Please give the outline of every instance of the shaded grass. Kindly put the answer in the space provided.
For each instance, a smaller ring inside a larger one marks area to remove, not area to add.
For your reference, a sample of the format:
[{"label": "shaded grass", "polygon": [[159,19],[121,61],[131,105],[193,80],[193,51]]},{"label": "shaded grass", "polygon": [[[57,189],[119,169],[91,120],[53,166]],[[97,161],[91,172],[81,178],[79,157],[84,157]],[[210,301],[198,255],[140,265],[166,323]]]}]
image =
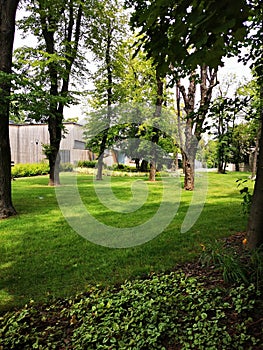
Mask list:
[{"label": "shaded grass", "polygon": [[[54,188],[48,187],[47,177],[17,179],[13,184],[13,201],[19,215],[15,217],[0,222],[0,311],[21,306],[33,299],[37,302],[46,301],[50,298],[69,296],[76,293],[85,291],[92,284],[101,284],[105,286],[120,283],[127,279],[133,278],[147,274],[152,271],[158,272],[172,270],[177,263],[188,261],[200,254],[200,243],[204,243],[208,240],[227,236],[234,232],[243,231],[246,226],[246,219],[243,215],[241,208],[241,198],[235,182],[238,177],[246,178],[248,174],[231,173],[224,175],[209,173],[209,186],[207,198],[203,211],[194,226],[187,232],[182,235],[180,228],[192,197],[192,193],[182,191],[180,207],[171,224],[158,236],[152,240],[140,246],[122,249],[114,249],[93,244],[80,236],[68,225],[57,204]],[[161,181],[148,184],[149,191],[147,201],[140,210],[133,213],[113,213],[101,204],[95,194],[92,176],[82,175],[78,177],[79,190],[84,202],[95,217],[109,225],[120,227],[132,226],[148,220],[157,210],[162,197],[162,186]],[[118,198],[124,201],[131,198],[131,188],[132,178],[114,178],[111,185],[114,193]]]}]

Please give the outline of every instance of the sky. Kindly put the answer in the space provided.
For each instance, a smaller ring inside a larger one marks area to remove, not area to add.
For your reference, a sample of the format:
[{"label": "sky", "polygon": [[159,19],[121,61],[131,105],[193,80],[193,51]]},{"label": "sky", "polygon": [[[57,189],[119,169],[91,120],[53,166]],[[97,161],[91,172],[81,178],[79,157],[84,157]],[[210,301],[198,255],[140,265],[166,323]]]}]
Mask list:
[{"label": "sky", "polygon": [[[243,82],[251,80],[252,77],[251,72],[249,66],[245,66],[241,63],[240,63],[236,57],[231,57],[233,58],[226,58],[224,61],[225,64],[224,67],[220,68],[218,73],[218,77],[219,81],[226,79],[232,75],[236,76],[235,82],[229,92],[230,95],[233,94],[240,83]],[[72,118],[77,117],[81,120],[83,120],[84,116],[82,116],[82,112],[81,107],[80,105],[76,105],[65,109],[65,118]]]},{"label": "sky", "polygon": [[[249,66],[245,66],[241,63],[239,63],[236,57],[231,57],[233,58],[228,58],[224,59],[224,63],[225,63],[224,67],[220,68],[218,73],[218,77],[219,81],[224,80],[231,76],[236,75],[236,83],[232,87],[230,94],[235,91],[240,82],[249,81],[251,78],[251,74]],[[78,117],[81,122],[85,116],[82,115],[82,109],[81,105],[74,105],[69,108],[65,108],[65,119],[70,118],[74,118]],[[14,45],[14,49],[15,49],[24,45],[31,46],[35,45],[37,42],[33,36],[27,37],[24,41],[21,37],[19,31],[16,31]],[[18,18],[24,17],[22,12],[18,13]],[[91,83],[87,81],[87,89],[89,84],[91,87]]]}]

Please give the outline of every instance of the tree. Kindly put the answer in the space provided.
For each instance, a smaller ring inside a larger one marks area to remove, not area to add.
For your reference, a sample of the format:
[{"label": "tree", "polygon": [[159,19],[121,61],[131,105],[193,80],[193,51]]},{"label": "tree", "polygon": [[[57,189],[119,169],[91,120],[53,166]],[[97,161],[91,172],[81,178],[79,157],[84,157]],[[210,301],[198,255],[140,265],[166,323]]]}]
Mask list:
[{"label": "tree", "polygon": [[[88,47],[93,54],[95,60],[98,64],[98,68],[93,80],[95,88],[91,95],[90,104],[94,111],[88,114],[86,129],[87,129],[86,136],[90,139],[88,146],[93,146],[91,149],[97,151],[98,159],[98,166],[96,180],[102,180],[103,158],[104,153],[107,147],[111,145],[114,139],[113,119],[117,117],[113,110],[114,104],[121,98],[118,86],[120,77],[124,68],[123,51],[122,53],[123,42],[126,37],[125,28],[126,17],[118,7],[118,3],[115,1],[110,2],[104,1],[100,1],[94,11],[90,30],[91,36],[91,41],[89,38]],[[117,124],[115,119],[115,126]]]},{"label": "tree", "polygon": [[211,129],[212,127],[212,132],[215,136],[218,142],[217,147],[217,161],[218,173],[225,173],[227,164],[232,161],[236,164],[236,171],[239,171],[239,163],[241,162],[240,151],[241,146],[237,141],[234,146],[234,132],[236,128],[237,120],[238,118],[243,117],[242,112],[242,108],[247,105],[247,99],[240,99],[237,95],[233,98],[225,97],[220,91],[220,95],[214,100],[210,110],[209,116],[211,117],[212,122]]},{"label": "tree", "polygon": [[203,150],[202,154],[197,153],[197,160],[199,160],[201,162],[205,162],[207,168],[215,168],[217,165],[217,141],[215,140],[211,140],[211,139],[205,142],[203,139],[200,142],[201,149]]},{"label": "tree", "polygon": [[[180,116],[180,92],[184,102],[184,110],[186,115],[184,135],[184,143],[182,135],[180,137],[180,146],[183,159],[183,167],[185,176],[184,181],[184,188],[187,190],[194,190],[195,161],[198,144],[201,139],[205,120],[209,107],[212,96],[213,89],[217,84],[217,69],[213,69],[204,65],[200,67],[200,85],[199,83],[200,97],[198,107],[196,107],[196,97],[197,93],[198,77],[195,71],[190,75],[188,91],[187,93],[185,87],[179,79],[177,82],[177,108],[179,109],[178,114]],[[181,126],[179,126],[179,132],[182,133]]]},{"label": "tree", "polygon": [[[222,63],[222,56],[240,53],[241,49],[244,45],[250,46],[250,51],[245,59],[252,61],[260,92],[260,100],[263,101],[263,77],[262,50],[263,46],[262,27],[262,6],[261,1],[257,0],[250,1],[238,0],[230,4],[228,0],[214,1],[204,1],[190,4],[185,0],[176,1],[170,0],[138,1],[127,0],[126,3],[134,9],[132,20],[133,27],[141,28],[141,33],[143,37],[142,44],[155,62],[162,62],[163,71],[167,72],[171,65],[191,69],[197,64],[206,64],[212,67],[216,67]],[[257,174],[248,226],[248,237],[249,247],[253,248],[263,244],[263,211],[263,133],[261,133],[259,144],[259,150]],[[258,112],[262,130],[263,120],[262,105]]]},{"label": "tree", "polygon": [[60,143],[62,136],[64,107],[69,103],[70,99],[69,88],[70,78],[72,74],[73,66],[78,55],[79,43],[80,43],[83,13],[83,6],[81,1],[77,1],[69,0],[65,1],[55,0],[40,0],[36,1],[32,1],[28,8],[32,13],[21,23],[21,27],[24,31],[29,30],[38,37],[40,44],[37,49],[30,50],[26,49],[26,53],[30,60],[30,52],[35,53],[35,60],[32,62],[33,68],[38,68],[37,73],[38,81],[35,85],[34,90],[30,92],[34,97],[32,108],[37,119],[46,116],[50,138],[50,144],[46,152],[49,161],[50,171],[49,185],[53,186],[59,184],[59,166],[60,158],[59,153]]},{"label": "tree", "polygon": [[0,3],[0,218],[5,218],[17,214],[12,204],[11,189],[11,157],[9,137],[9,122],[10,102],[11,80],[12,59],[13,45],[15,30],[15,23],[16,11],[18,6],[19,0],[7,0],[3,1],[1,0]]},{"label": "tree", "polygon": [[249,96],[249,101],[250,107],[248,112],[246,118],[249,122],[249,131],[248,135],[252,135],[254,143],[252,150],[252,161],[251,178],[254,179],[256,175],[257,167],[257,160],[259,147],[259,143],[261,131],[260,116],[260,108],[262,101],[260,101],[260,87],[257,83],[257,80],[253,79],[251,81],[244,85],[238,88],[238,94],[245,97]]},{"label": "tree", "polygon": [[258,118],[260,122],[261,134],[259,141],[259,147],[258,164],[255,184],[247,230],[248,240],[248,245],[251,249],[263,246],[263,233],[262,229],[263,225],[263,152],[263,134],[262,130],[263,126],[263,111],[262,107],[263,95],[263,49],[262,26],[262,21],[263,11],[261,1],[256,0],[251,3],[252,14],[250,24],[252,34],[247,38],[251,48],[248,58],[253,62],[252,66],[254,69],[256,79],[259,92]]},{"label": "tree", "polygon": [[231,53],[237,54],[240,50],[237,44],[245,38],[247,31],[246,22],[250,14],[250,5],[244,0],[238,0],[230,4],[228,0],[223,0],[219,2],[215,0],[207,1],[190,2],[186,0],[155,0],[151,1],[145,0],[126,0],[126,5],[132,9],[132,16],[131,21],[132,27],[139,30],[139,39],[142,47],[144,47],[149,57],[153,58],[155,64],[159,64],[163,72],[168,73],[172,65],[180,73],[191,72],[199,65],[205,64],[210,67],[215,68],[222,64],[222,58]]}]

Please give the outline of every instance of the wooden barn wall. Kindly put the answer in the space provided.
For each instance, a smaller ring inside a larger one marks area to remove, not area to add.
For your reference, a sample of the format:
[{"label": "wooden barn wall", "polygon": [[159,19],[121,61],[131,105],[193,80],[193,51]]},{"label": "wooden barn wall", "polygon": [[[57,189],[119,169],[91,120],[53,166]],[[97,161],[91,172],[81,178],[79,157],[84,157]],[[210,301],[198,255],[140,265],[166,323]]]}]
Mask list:
[{"label": "wooden barn wall", "polygon": [[[20,125],[10,124],[10,135],[11,157],[15,164],[22,163],[36,163],[45,160],[45,155],[43,154],[42,147],[43,144],[49,144],[48,124],[28,124]],[[66,154],[70,154],[70,161],[73,165],[79,160],[88,160],[92,159],[92,153],[89,151],[84,149],[85,145],[85,142],[83,138],[83,131],[80,125],[72,123],[65,123],[65,128],[64,137],[61,142],[60,150]]]}]

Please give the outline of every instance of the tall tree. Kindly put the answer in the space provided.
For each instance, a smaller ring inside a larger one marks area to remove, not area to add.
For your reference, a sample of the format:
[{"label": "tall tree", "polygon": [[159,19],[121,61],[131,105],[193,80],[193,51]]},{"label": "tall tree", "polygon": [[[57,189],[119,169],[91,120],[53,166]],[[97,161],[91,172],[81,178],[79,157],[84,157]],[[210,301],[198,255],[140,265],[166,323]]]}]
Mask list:
[{"label": "tall tree", "polygon": [[15,23],[16,11],[18,6],[19,0],[1,0],[0,3],[0,218],[5,218],[10,216],[16,214],[15,210],[12,203],[11,190],[11,157],[9,135],[9,117],[10,105],[11,77],[12,61],[13,45],[15,30]]},{"label": "tall tree", "polygon": [[[35,1],[31,0],[30,4],[27,9],[31,14],[21,22],[21,28],[25,31],[30,31],[37,36],[39,43],[38,48],[32,50],[36,55],[32,64],[34,68],[38,67],[38,78],[41,83],[37,82],[34,92],[37,97],[33,108],[36,114],[41,112],[42,116],[35,116],[38,118],[46,116],[50,138],[50,144],[46,151],[50,167],[50,172],[49,185],[53,186],[59,184],[59,174],[58,167],[60,160],[59,151],[62,135],[64,107],[69,103],[70,98],[69,89],[70,79],[75,61],[78,55],[79,46],[82,32],[83,6],[82,1],[41,0]],[[28,54],[31,51],[26,48]],[[49,90],[45,90],[47,85]],[[41,91],[40,86],[45,91]],[[35,77],[30,76],[31,80]],[[30,61],[31,57],[28,55]]]},{"label": "tall tree", "polygon": [[225,173],[227,164],[229,162],[233,162],[236,166],[236,171],[239,171],[239,163],[241,163],[240,151],[241,143],[235,136],[237,136],[238,128],[235,133],[236,125],[241,122],[241,120],[245,118],[247,111],[245,110],[248,104],[248,98],[241,98],[236,95],[232,98],[227,97],[223,95],[220,89],[220,95],[214,100],[210,110],[209,116],[211,117],[213,133],[218,140],[217,153],[217,157],[218,173]]},{"label": "tall tree", "polygon": [[88,48],[91,52],[98,67],[93,77],[94,89],[90,94],[90,102],[93,112],[88,114],[86,135],[90,139],[89,146],[93,144],[96,139],[95,151],[97,149],[98,161],[98,166],[96,180],[102,180],[103,156],[106,149],[114,140],[114,131],[109,129],[117,122],[112,120],[117,117],[113,111],[114,105],[121,100],[122,96],[119,88],[120,78],[123,74],[124,65],[123,48],[123,43],[126,38],[126,26],[127,18],[117,1],[100,1],[94,10],[90,31],[91,39],[88,40]]},{"label": "tall tree", "polygon": [[[223,55],[239,54],[244,43],[251,48],[247,58],[252,62],[260,89],[260,100],[263,100],[263,66],[262,62],[263,52],[262,22],[263,12],[261,0],[237,0],[230,4],[228,0],[215,1],[215,0],[190,3],[186,0],[159,0],[151,1],[143,0],[131,1],[127,0],[128,5],[134,8],[133,21],[133,27],[141,28],[141,32],[144,36],[142,44],[146,47],[148,53],[158,62],[163,62],[163,70],[168,71],[171,64],[177,67],[181,65],[190,69],[194,68],[196,64],[206,64],[213,68],[221,64]],[[248,227],[249,246],[253,248],[263,244],[263,211],[263,134],[262,132],[259,144],[258,168]],[[260,122],[263,126],[263,111],[261,105],[259,112]]]},{"label": "tall tree", "polygon": [[251,249],[259,247],[263,248],[263,229],[262,231],[263,223],[263,131],[263,110],[262,106],[263,96],[263,47],[262,26],[263,10],[261,1],[257,0],[251,2],[251,9],[252,14],[250,23],[253,34],[248,37],[248,42],[250,45],[251,49],[248,57],[252,62],[259,91],[258,117],[260,122],[261,130],[261,135],[259,141],[259,147],[258,164],[255,184],[247,230],[248,238],[248,245]]},{"label": "tall tree", "polygon": [[[184,143],[182,134],[180,138],[181,144],[180,146],[183,159],[183,167],[185,176],[184,181],[184,188],[187,190],[194,190],[195,160],[198,144],[201,139],[205,120],[209,107],[212,96],[212,92],[217,83],[217,69],[213,69],[204,65],[200,67],[200,83],[198,85],[197,72],[192,72],[189,81],[188,92],[183,84],[182,85],[180,80],[177,80],[177,99],[180,100],[179,92],[182,95],[184,103],[184,108],[186,116],[184,135]],[[197,86],[199,86],[200,98],[197,107]],[[178,109],[179,107],[178,116],[180,113],[180,107],[177,102]],[[182,133],[181,125],[179,129]]]},{"label": "tall tree", "polygon": [[155,111],[153,117],[155,126],[153,126],[151,134],[151,141],[153,144],[152,146],[150,167],[149,180],[150,181],[155,181],[156,178],[157,162],[156,145],[158,144],[161,132],[162,132],[158,127],[159,123],[160,125],[160,120],[162,116],[162,109],[164,101],[164,83],[165,85],[164,77],[162,77],[159,73],[157,67],[156,72],[157,96],[156,95]]}]

